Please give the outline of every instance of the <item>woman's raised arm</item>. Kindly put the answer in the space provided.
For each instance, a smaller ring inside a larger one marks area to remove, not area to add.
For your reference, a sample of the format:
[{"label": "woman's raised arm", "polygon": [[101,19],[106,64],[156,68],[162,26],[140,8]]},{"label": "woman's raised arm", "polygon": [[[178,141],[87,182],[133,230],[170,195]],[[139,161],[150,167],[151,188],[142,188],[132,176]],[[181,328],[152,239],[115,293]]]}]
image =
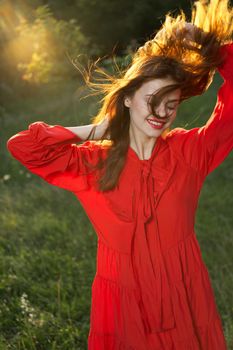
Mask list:
[{"label": "woman's raised arm", "polygon": [[[108,120],[108,116],[106,116],[104,120],[99,123],[94,125],[92,124],[79,126],[73,127],[66,127],[66,128],[75,134],[80,138],[83,140],[91,139],[94,140],[100,140],[104,134],[109,122]],[[91,134],[91,138],[89,137]]]},{"label": "woman's raised arm", "polygon": [[218,92],[216,105],[212,114],[204,126],[193,128],[189,130],[178,128],[173,129],[168,135],[168,140],[170,137],[171,144],[175,152],[188,164],[206,176],[222,163],[223,161],[229,154],[233,148],[233,43],[231,43],[221,47],[220,49],[223,55],[227,55],[224,62],[218,70],[224,80],[224,81]]},{"label": "woman's raised arm", "polygon": [[[74,192],[88,188],[87,177],[88,170],[84,160],[91,164],[95,165],[98,161],[102,154],[102,149],[93,142],[87,141],[79,145],[75,144],[85,140],[85,138],[90,131],[93,125],[66,128],[60,125],[49,125],[42,121],[38,121],[29,125],[28,129],[19,132],[11,137],[7,142],[7,147],[12,156],[24,165],[28,170],[44,179],[46,181],[51,184]],[[97,136],[100,135],[101,130],[97,129]]]}]

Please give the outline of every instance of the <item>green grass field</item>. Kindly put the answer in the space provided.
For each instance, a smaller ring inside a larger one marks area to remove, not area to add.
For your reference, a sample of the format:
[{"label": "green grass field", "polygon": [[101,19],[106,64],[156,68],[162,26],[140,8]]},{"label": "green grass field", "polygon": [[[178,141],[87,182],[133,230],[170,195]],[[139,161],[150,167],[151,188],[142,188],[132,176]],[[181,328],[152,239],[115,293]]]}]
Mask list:
[{"label": "green grass field", "polygon": [[[88,124],[97,109],[96,97],[79,101],[78,83],[68,81],[56,86],[47,86],[28,95],[19,96],[0,112],[1,133],[0,206],[0,270],[1,274],[0,287],[0,349],[36,350],[87,350],[87,337],[89,329],[89,317],[91,298],[91,285],[95,272],[97,239],[92,227],[83,209],[72,193],[50,185],[38,177],[30,173],[7,152],[6,140],[16,132],[27,129],[28,124],[41,119],[49,124],[60,124],[66,126]],[[232,296],[233,280],[233,156],[232,152],[225,161],[207,177],[200,198],[195,227],[205,263],[208,267],[216,297],[216,301],[222,318],[229,349],[233,349],[233,300]],[[181,105],[174,127],[179,126],[189,128],[204,125],[215,106],[217,91],[222,81],[217,75],[210,88],[203,96],[193,98]]]}]

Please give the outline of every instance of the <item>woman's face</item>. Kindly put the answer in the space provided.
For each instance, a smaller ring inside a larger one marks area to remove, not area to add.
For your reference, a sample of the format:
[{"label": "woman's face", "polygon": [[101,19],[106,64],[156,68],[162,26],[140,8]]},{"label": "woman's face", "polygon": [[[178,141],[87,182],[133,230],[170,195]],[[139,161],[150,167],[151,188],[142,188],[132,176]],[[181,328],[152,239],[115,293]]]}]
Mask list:
[{"label": "woman's face", "polygon": [[[124,102],[125,106],[129,107],[130,117],[130,128],[134,135],[145,140],[152,137],[156,138],[162,134],[164,130],[170,126],[176,117],[177,111],[178,106],[180,101],[181,90],[177,89],[173,91],[166,94],[155,108],[156,114],[152,114],[150,110],[148,102],[151,96],[157,92],[161,88],[176,83],[170,78],[164,78],[162,79],[154,79],[150,81],[146,82],[136,91],[132,97],[126,97]],[[156,118],[160,117],[163,122],[162,124],[160,120],[157,125]]]}]

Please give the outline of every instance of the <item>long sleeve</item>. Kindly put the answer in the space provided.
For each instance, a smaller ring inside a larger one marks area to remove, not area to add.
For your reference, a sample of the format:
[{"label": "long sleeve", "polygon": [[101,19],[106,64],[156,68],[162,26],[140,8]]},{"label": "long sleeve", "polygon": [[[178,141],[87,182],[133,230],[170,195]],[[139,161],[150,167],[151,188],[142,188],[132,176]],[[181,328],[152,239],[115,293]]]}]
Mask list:
[{"label": "long sleeve", "polygon": [[206,176],[222,163],[223,161],[229,154],[233,148],[233,43],[223,45],[220,49],[225,58],[223,64],[217,68],[224,81],[219,90],[217,96],[217,101],[213,112],[209,119],[203,127],[196,127],[189,130],[181,128],[175,128],[167,135],[171,142],[171,146],[178,156],[182,158],[184,162],[201,173]]},{"label": "long sleeve", "polygon": [[7,147],[12,156],[20,162],[31,172],[39,176],[49,183],[67,190],[74,192],[80,191],[88,188],[88,179],[87,174],[90,172],[85,163],[84,160],[93,165],[97,163],[100,152],[92,141],[87,141],[80,145],[74,144],[82,141],[77,135],[60,125],[49,125],[42,121],[38,121],[29,125],[28,130],[21,131],[11,137],[7,142]]}]

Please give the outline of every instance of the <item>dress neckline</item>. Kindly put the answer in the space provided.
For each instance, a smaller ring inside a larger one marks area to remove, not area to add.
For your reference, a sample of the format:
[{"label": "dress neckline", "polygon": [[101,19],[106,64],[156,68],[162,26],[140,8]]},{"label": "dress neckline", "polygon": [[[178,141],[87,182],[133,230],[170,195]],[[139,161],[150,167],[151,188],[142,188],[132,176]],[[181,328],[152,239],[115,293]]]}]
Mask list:
[{"label": "dress neckline", "polygon": [[159,145],[161,141],[161,135],[157,137],[156,142],[152,151],[150,158],[146,159],[140,159],[137,154],[135,150],[130,146],[128,148],[128,155],[134,159],[141,163],[148,163],[152,161],[152,158],[153,160],[155,156],[159,147]]}]

